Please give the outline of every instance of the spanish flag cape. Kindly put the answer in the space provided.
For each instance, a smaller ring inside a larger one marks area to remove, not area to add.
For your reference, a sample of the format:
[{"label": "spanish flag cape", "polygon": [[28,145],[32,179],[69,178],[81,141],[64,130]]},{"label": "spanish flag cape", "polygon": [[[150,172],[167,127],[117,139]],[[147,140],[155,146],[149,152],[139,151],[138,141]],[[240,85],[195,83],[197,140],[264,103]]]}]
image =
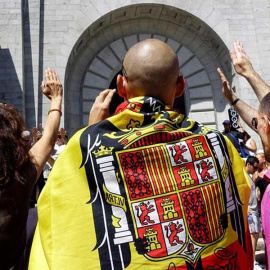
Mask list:
[{"label": "spanish flag cape", "polygon": [[39,219],[33,243],[29,270],[63,270],[72,269],[76,270],[99,269],[105,270],[136,269],[226,269],[253,269],[252,249],[247,224],[247,211],[250,189],[241,158],[231,143],[218,132],[208,129],[171,109],[160,101],[150,97],[138,97],[125,102],[119,106],[115,115],[104,121],[79,131],[69,142],[63,153],[59,156],[38,202],[38,215]]}]

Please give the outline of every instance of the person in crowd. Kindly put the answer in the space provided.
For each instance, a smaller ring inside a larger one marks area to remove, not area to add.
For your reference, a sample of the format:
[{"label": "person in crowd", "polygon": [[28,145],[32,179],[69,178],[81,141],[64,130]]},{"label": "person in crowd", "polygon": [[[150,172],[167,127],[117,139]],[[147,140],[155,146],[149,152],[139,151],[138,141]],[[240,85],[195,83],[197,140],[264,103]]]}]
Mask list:
[{"label": "person in crowd", "polygon": [[255,184],[259,189],[259,193],[258,200],[261,202],[263,198],[265,191],[269,183],[264,179],[264,175],[268,170],[267,161],[266,163],[265,155],[263,151],[258,151],[256,155],[256,156],[258,159],[259,160],[258,169],[253,175],[253,181]]},{"label": "person in crowd", "polygon": [[26,228],[26,223],[30,198],[33,187],[40,175],[43,167],[49,155],[53,148],[56,138],[60,120],[62,97],[62,86],[55,71],[48,68],[45,72],[46,81],[42,85],[42,91],[51,101],[51,107],[42,138],[31,148],[27,141],[22,137],[26,127],[22,117],[14,107],[4,103],[0,103],[0,199],[0,270],[11,270],[22,269],[24,261],[23,256],[25,246]]},{"label": "person in crowd", "polygon": [[67,132],[63,127],[61,129],[60,127],[59,134],[60,135],[63,142],[63,144],[67,145],[68,141],[68,137]]},{"label": "person in crowd", "polygon": [[28,141],[29,144],[31,144],[31,135],[29,131],[27,130],[26,130],[22,132],[22,136],[23,140]]},{"label": "person in crowd", "polygon": [[224,135],[230,140],[242,158],[246,157],[246,155],[239,141],[239,139],[243,140],[244,138],[244,131],[241,125],[240,130],[239,132],[237,129],[232,129],[231,124],[229,120],[225,120],[223,121],[224,131],[221,133]]},{"label": "person in crowd", "polygon": [[61,128],[58,133],[56,142],[54,148],[45,165],[43,169],[43,174],[45,181],[46,182],[48,178],[54,164],[56,160],[62,152],[66,146],[67,142],[68,144],[68,140],[67,131],[63,128]]},{"label": "person in crowd", "polygon": [[255,140],[252,138],[251,137],[246,131],[244,131],[244,135],[243,142],[242,141],[241,145],[248,156],[254,156],[257,150],[257,146]]},{"label": "person in crowd", "polygon": [[[229,53],[236,73],[244,77],[248,81],[257,97],[260,102],[266,94],[270,92],[270,86],[263,81],[260,77],[258,73],[254,70],[252,64],[249,59],[245,51],[241,42],[237,41],[233,43],[233,50]],[[236,96],[236,94],[232,91],[228,81],[222,71],[218,68],[218,72],[221,78],[223,86],[223,94],[225,98],[234,108],[244,121],[250,128],[254,129],[252,125],[252,120],[254,117],[258,117],[258,111],[247,104]]]},{"label": "person in crowd", "polygon": [[[248,125],[259,134],[263,145],[265,158],[266,162],[270,162],[270,125],[269,121],[270,115],[270,87],[261,79],[259,75],[254,69],[243,47],[243,43],[236,41],[233,45],[234,49],[230,53],[233,65],[237,73],[247,79],[255,93],[260,103],[258,110],[256,110],[248,105],[237,97],[232,91],[230,85],[222,71],[218,68],[218,72],[222,81],[224,98],[231,104],[246,123]],[[266,247],[266,257],[267,269],[270,269],[270,218],[270,212],[269,208],[270,200],[270,185],[268,185],[264,193],[261,204],[262,230]],[[264,175],[267,175],[267,171]]]},{"label": "person in crowd", "polygon": [[52,155],[52,156],[55,161],[63,151],[65,149],[67,141],[67,137],[65,133],[64,129],[61,129],[61,130],[58,134],[56,143],[54,149],[54,151]]},{"label": "person in crowd", "polygon": [[[254,129],[257,130],[261,138],[264,150],[265,156],[265,161],[270,162],[270,125],[269,121],[270,111],[270,92],[261,100],[258,111],[258,118],[254,118],[253,121]],[[270,195],[269,174],[269,170],[264,173],[264,180],[268,182],[268,184],[263,196],[261,204],[262,228],[266,249],[265,247],[266,255],[267,269],[270,269],[270,229],[269,231],[270,225],[270,212],[269,208],[270,202]]]},{"label": "person in crowd", "polygon": [[[36,183],[33,188],[32,194],[30,200],[30,205],[29,203],[30,208],[32,208],[36,207],[36,205],[39,195],[41,192],[45,184],[45,179],[43,175],[43,173],[41,173]],[[31,146],[33,147],[35,143],[39,141],[42,136],[42,132],[38,131],[37,127],[33,127],[32,130],[32,140]],[[43,132],[43,129],[42,130]]]},{"label": "person in crowd", "polygon": [[250,183],[251,187],[251,193],[248,206],[248,211],[249,231],[250,231],[252,244],[254,261],[254,269],[259,270],[261,269],[258,263],[255,259],[255,253],[259,236],[260,231],[261,233],[260,216],[259,218],[258,204],[255,185],[252,179],[252,175],[258,170],[259,161],[258,158],[257,158],[253,156],[249,156],[246,161],[246,171],[249,176]]},{"label": "person in crowd", "polygon": [[42,132],[41,132],[36,128],[38,127],[33,127],[32,130],[32,147],[42,136]]},{"label": "person in crowd", "polygon": [[39,220],[32,248],[30,269],[118,269],[130,268],[135,269],[213,269],[229,267],[233,269],[253,269],[252,248],[248,229],[247,208],[250,190],[242,160],[229,140],[216,130],[211,130],[172,109],[175,97],[181,96],[185,87],[185,79],[179,75],[179,64],[177,54],[165,43],[155,39],[148,39],[134,45],[127,53],[123,62],[123,75],[117,75],[118,94],[126,100],[117,107],[114,116],[110,117],[109,108],[115,90],[105,90],[97,97],[90,113],[90,126],[78,131],[70,140],[67,146],[57,160],[38,202]]}]

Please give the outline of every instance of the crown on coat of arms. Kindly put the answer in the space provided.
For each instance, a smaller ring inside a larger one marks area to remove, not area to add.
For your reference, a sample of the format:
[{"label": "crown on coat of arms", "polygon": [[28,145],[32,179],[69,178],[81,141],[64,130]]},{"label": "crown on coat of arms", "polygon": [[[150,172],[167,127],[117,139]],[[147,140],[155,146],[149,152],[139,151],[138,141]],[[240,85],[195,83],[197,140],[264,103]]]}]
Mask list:
[{"label": "crown on coat of arms", "polygon": [[186,168],[188,167],[185,166],[181,167],[179,173],[178,171],[179,176],[181,174],[186,174],[190,172],[190,171],[191,170]]},{"label": "crown on coat of arms", "polygon": [[161,206],[172,205],[174,204],[174,201],[171,201],[170,197],[165,198],[163,199],[163,203],[161,203]]},{"label": "crown on coat of arms", "polygon": [[97,151],[93,151],[92,153],[94,154],[96,158],[99,157],[107,155],[112,155],[112,149],[113,151],[114,147],[106,147],[102,145],[101,145]]},{"label": "crown on coat of arms", "polygon": [[148,228],[144,231],[147,232],[143,235],[146,237],[148,236],[148,237],[153,235],[157,235],[157,232],[154,232],[154,228]]},{"label": "crown on coat of arms", "polygon": [[192,146],[197,146],[202,145],[202,142],[199,142],[199,139],[194,139],[193,142]]}]

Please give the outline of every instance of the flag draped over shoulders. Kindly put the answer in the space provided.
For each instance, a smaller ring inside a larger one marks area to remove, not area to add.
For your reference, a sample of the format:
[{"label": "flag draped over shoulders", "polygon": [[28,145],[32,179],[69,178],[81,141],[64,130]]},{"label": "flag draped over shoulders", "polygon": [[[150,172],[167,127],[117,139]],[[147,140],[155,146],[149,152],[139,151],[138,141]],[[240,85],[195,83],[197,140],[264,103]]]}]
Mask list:
[{"label": "flag draped over shoulders", "polygon": [[82,157],[79,140],[82,130],[71,138],[70,142],[55,163],[55,168],[51,172],[49,179],[46,184],[45,189],[40,198],[38,204],[38,212],[39,220],[32,248],[32,253],[31,255],[34,259],[30,261],[29,269],[67,269],[67,265],[72,261],[71,265],[82,265],[82,268],[76,269],[84,269],[83,265],[90,264],[94,266],[89,255],[93,246],[84,250],[82,245],[86,241],[89,243],[93,242],[93,236],[95,235],[90,232],[94,230],[93,222],[91,222],[91,204],[86,203],[90,200],[90,193],[84,167],[80,168]]},{"label": "flag draped over shoulders", "polygon": [[252,250],[247,227],[247,206],[250,190],[240,156],[230,142],[217,131],[210,130],[171,109],[158,100],[148,97],[139,97],[121,104],[113,117],[77,132],[71,139],[65,149],[56,162],[38,203],[38,213],[39,219],[33,243],[29,267],[30,270],[65,269],[140,269],[144,267],[148,269],[215,269],[229,265],[234,269],[253,269],[252,258]]}]

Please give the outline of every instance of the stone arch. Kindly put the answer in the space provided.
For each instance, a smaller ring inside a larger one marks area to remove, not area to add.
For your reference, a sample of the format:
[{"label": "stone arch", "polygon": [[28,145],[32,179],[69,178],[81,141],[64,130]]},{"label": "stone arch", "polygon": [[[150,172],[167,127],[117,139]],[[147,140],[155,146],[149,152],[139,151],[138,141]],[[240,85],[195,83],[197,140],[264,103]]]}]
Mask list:
[{"label": "stone arch", "polygon": [[148,38],[157,38],[162,40],[172,47],[179,57],[181,73],[186,77],[187,85],[185,96],[186,112],[193,118],[208,126],[217,127],[217,112],[224,110],[225,104],[219,101],[222,99],[221,86],[215,69],[220,65],[225,71],[230,71],[230,64],[227,47],[218,35],[207,25],[199,19],[187,12],[173,7],[156,4],[138,4],[124,7],[110,12],[92,24],[82,35],[74,46],[68,61],[65,84],[66,89],[65,104],[65,123],[68,130],[73,133],[87,123],[89,110],[100,91],[109,87],[111,81],[121,68],[121,62],[127,50],[135,43]]}]

